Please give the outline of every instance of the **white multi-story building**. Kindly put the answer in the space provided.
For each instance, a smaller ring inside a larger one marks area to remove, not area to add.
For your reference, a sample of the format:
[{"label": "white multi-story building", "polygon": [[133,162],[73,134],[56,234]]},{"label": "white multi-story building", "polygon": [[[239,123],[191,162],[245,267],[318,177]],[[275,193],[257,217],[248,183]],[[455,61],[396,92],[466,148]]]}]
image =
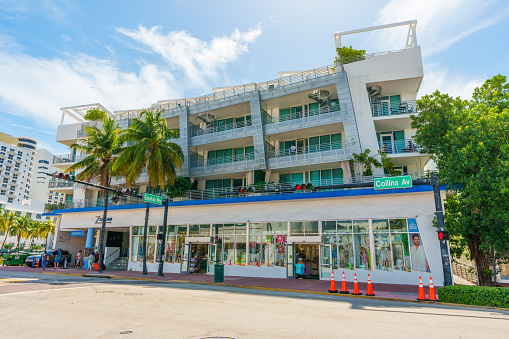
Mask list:
[{"label": "white multi-story building", "polygon": [[[174,141],[182,147],[185,157],[181,175],[198,181],[198,190],[189,191],[180,201],[170,202],[166,243],[164,249],[164,272],[210,273],[216,260],[225,264],[225,275],[294,278],[294,263],[301,257],[307,264],[306,276],[328,280],[332,270],[345,271],[350,280],[356,272],[361,281],[367,281],[367,272],[377,282],[417,283],[420,275],[429,278],[430,274],[441,284],[443,273],[439,242],[432,224],[435,208],[431,186],[421,186],[380,192],[372,188],[356,189],[322,189],[296,191],[293,186],[310,183],[319,186],[373,181],[373,177],[366,177],[352,161],[354,154],[368,149],[375,155],[378,151],[388,154],[397,168],[415,179],[424,177],[429,155],[420,153],[413,139],[415,132],[411,127],[411,114],[418,114],[415,101],[423,76],[421,50],[416,44],[415,21],[392,25],[410,27],[405,48],[398,51],[369,54],[357,62],[295,72],[281,72],[276,80],[220,88],[202,97],[157,102],[150,108],[162,111],[170,129],[178,129],[181,135]],[[108,212],[106,243],[106,264],[120,256],[132,270],[141,270],[144,206],[138,199],[113,197]],[[52,214],[59,219],[56,247],[77,250],[97,246],[103,206],[97,191],[75,187],[72,203]],[[63,108],[62,122],[57,131],[57,141],[68,145],[86,137],[84,115],[88,109],[103,106],[95,104]],[[153,207],[150,213],[147,254],[149,271],[157,271],[157,255],[160,245],[155,236],[162,231],[163,208]],[[107,113],[123,128],[128,128],[130,120],[139,116],[140,110]],[[142,194],[148,185],[146,175],[141,175],[134,190]],[[54,165],[65,170],[71,163],[57,159]],[[88,237],[82,236],[71,236],[71,231],[88,230]],[[384,169],[374,169],[374,176],[385,177]],[[342,36],[356,31],[335,34],[338,48]],[[65,158],[74,163],[81,155],[73,154]],[[112,184],[118,188],[126,186],[121,179]],[[390,27],[384,26],[358,30],[362,32]],[[65,123],[70,116],[75,123]]]},{"label": "white multi-story building", "polygon": [[35,160],[34,169],[34,173],[30,193],[30,200],[41,201],[50,204],[55,204],[64,203],[66,198],[66,193],[72,193],[72,185],[65,181],[57,180],[45,174],[48,173],[53,173],[58,170],[53,164],[55,157],[51,152],[43,149],[38,149]]}]

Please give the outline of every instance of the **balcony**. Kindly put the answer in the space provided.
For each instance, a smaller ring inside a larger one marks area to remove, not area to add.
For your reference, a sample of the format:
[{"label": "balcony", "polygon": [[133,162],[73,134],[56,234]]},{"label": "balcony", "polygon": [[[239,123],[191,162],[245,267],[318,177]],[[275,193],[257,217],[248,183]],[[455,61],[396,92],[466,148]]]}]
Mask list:
[{"label": "balcony", "polygon": [[421,149],[417,145],[413,139],[401,139],[403,140],[381,141],[379,143],[379,148],[382,153],[391,154],[419,153]]},{"label": "balcony", "polygon": [[191,176],[200,176],[217,174],[241,172],[258,169],[261,161],[254,153],[246,153],[241,155],[235,155],[218,157],[211,159],[205,159],[200,156],[191,160]]},{"label": "balcony", "polygon": [[271,169],[285,168],[301,166],[306,166],[314,164],[328,163],[348,160],[351,152],[348,148],[343,148],[344,143],[340,141],[336,142],[326,143],[316,145],[297,147],[295,151],[289,150],[267,150],[268,164],[268,168]]},{"label": "balcony", "polygon": [[251,120],[249,120],[245,122],[236,122],[227,124],[220,126],[214,126],[203,129],[198,126],[192,126],[190,129],[190,136],[193,137],[210,134],[222,132],[227,131],[231,131],[237,132],[234,130],[238,130],[245,127],[251,126],[252,124]]},{"label": "balcony", "polygon": [[415,99],[410,101],[405,101],[389,103],[390,102],[371,102],[372,117],[380,117],[396,115],[409,114],[413,114],[418,113]]},{"label": "balcony", "polygon": [[[88,199],[78,199],[71,202],[66,202],[64,208],[65,209],[79,208],[94,207],[103,207],[105,202],[105,198],[90,198]],[[108,205],[114,206],[140,204],[144,203],[142,198],[131,197],[125,196],[121,196],[119,197],[110,197],[108,200]]]},{"label": "balcony", "polygon": [[74,161],[75,156],[71,154],[64,154],[62,155],[55,155],[53,159],[53,164],[58,164],[73,163]]},{"label": "balcony", "polygon": [[11,179],[10,184],[17,186],[19,185],[16,180],[12,180]]}]

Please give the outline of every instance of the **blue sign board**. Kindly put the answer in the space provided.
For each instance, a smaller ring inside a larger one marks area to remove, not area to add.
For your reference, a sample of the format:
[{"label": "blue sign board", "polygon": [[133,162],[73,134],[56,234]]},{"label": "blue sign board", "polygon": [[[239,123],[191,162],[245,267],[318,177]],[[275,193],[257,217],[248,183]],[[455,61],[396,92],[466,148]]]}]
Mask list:
[{"label": "blue sign board", "polygon": [[71,234],[69,235],[74,236],[85,236],[85,231],[71,231]]}]

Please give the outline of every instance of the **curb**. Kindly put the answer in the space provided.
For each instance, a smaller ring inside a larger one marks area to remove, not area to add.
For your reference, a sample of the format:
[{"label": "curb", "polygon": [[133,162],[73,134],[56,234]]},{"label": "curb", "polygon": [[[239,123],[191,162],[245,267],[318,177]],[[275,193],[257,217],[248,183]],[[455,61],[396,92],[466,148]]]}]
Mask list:
[{"label": "curb", "polygon": [[192,282],[184,280],[169,280],[167,281],[155,279],[139,277],[128,277],[109,275],[100,275],[88,274],[70,273],[48,272],[41,272],[41,274],[63,275],[74,276],[104,278],[115,280],[134,280],[167,283],[182,283],[200,285],[221,286],[238,288],[285,292],[296,293],[301,293],[321,295],[336,296],[340,298],[357,298],[369,300],[390,301],[411,303],[418,304],[425,304],[449,306],[490,310],[495,310],[509,312],[509,308],[499,308],[495,307],[471,305],[451,303],[446,303],[438,301],[422,301],[403,299],[380,297],[371,297],[363,295],[341,294],[342,295],[323,292],[275,288],[254,286],[239,285],[219,283],[197,282]]}]

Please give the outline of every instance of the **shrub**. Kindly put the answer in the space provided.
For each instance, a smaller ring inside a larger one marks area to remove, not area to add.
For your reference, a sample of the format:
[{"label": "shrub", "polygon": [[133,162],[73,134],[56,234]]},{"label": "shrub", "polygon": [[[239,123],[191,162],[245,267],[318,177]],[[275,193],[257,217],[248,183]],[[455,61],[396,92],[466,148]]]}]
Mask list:
[{"label": "shrub", "polygon": [[366,50],[357,50],[352,48],[352,46],[348,47],[344,46],[340,48],[336,48],[337,54],[335,61],[338,62],[342,62],[343,64],[347,64],[353,62],[366,59],[365,58],[365,56]]},{"label": "shrub", "polygon": [[503,288],[479,286],[467,286],[455,285],[453,286],[446,286],[438,289],[438,299],[442,302],[481,306],[485,306],[505,308],[509,308],[509,288]]}]

